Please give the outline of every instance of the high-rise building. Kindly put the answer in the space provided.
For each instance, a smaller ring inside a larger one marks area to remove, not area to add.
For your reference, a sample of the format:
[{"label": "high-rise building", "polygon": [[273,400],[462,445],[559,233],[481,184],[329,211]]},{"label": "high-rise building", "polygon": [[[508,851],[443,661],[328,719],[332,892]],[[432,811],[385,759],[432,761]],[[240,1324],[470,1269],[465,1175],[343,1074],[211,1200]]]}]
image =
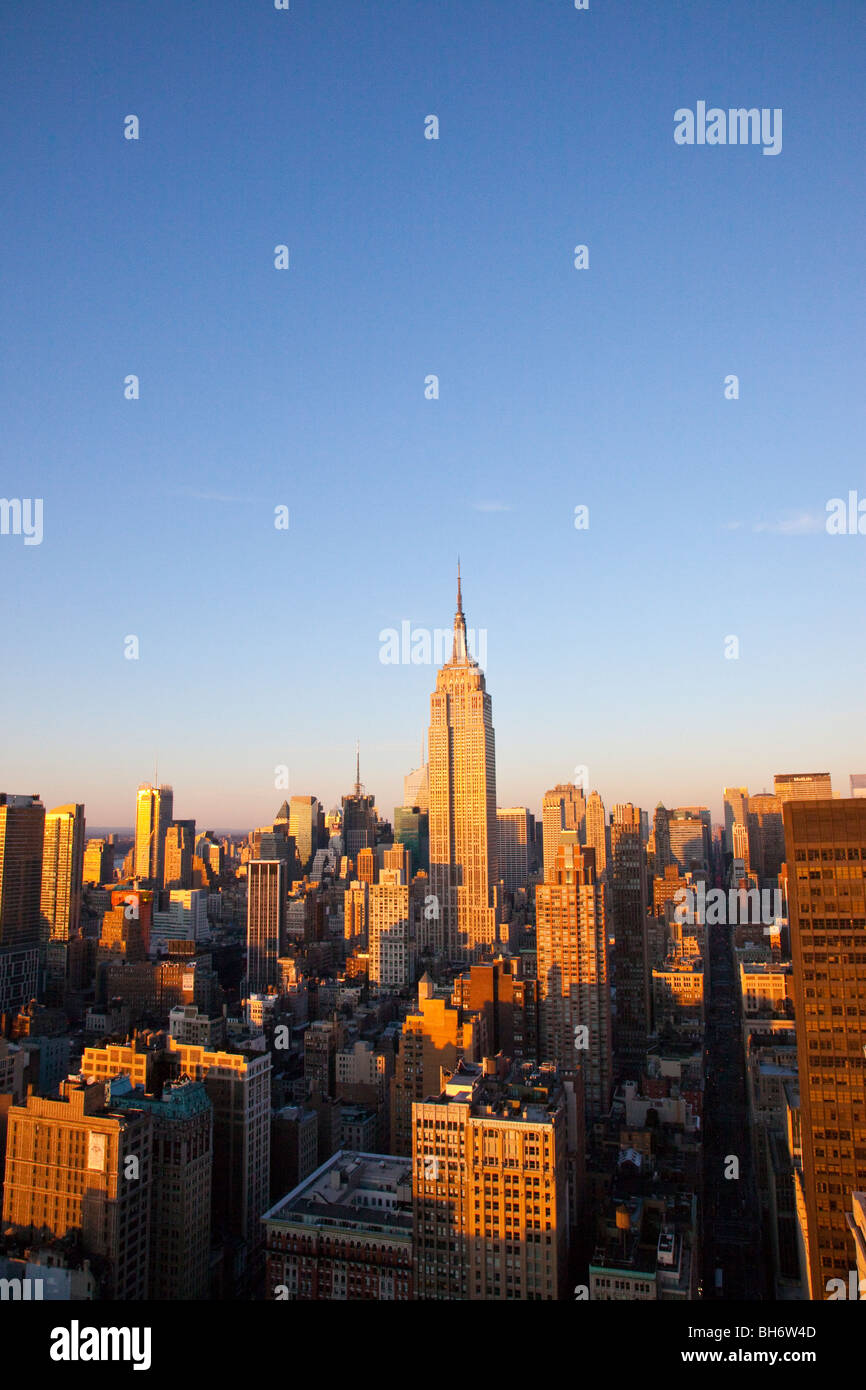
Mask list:
[{"label": "high-rise building", "polygon": [[427,812],[429,808],[429,765],[422,761],[421,766],[404,777],[404,807],[417,807],[420,811]]},{"label": "high-rise building", "polygon": [[0,1014],[16,1011],[37,995],[38,988],[42,873],[45,809],[37,796],[0,793]]},{"label": "high-rise building", "polygon": [[418,985],[418,1010],[405,1019],[393,1076],[391,1114],[392,1133],[391,1148],[393,1153],[406,1154],[411,1153],[411,1108],[414,1101],[439,1093],[441,1067],[453,1069],[461,1059],[474,1062],[478,1056],[479,1017],[435,995],[432,979],[425,973]]},{"label": "high-rise building", "polygon": [[59,1100],[30,1095],[23,1106],[9,1108],[2,1224],[27,1238],[34,1229],[55,1241],[77,1232],[87,1257],[99,1261],[105,1281],[104,1296],[112,1300],[138,1300],[147,1298],[149,1258],[151,1167],[151,1116],[140,1110],[120,1111],[105,1103],[105,1085],[73,1079],[61,1083]]},{"label": "high-rise building", "polygon": [[649,1029],[649,984],[646,937],[646,919],[648,895],[645,857],[641,834],[639,809],[630,804],[614,805],[611,826],[611,857],[608,867],[608,881],[610,892],[610,915],[615,941],[616,1016],[614,1030],[614,1047],[618,1064],[640,1064],[644,1057]]},{"label": "high-rise building", "polygon": [[507,892],[512,894],[526,888],[529,874],[529,854],[533,831],[531,814],[527,807],[498,808],[497,815],[499,830],[499,870]]},{"label": "high-rise building", "polygon": [[562,1089],[552,1075],[536,1077],[534,1087],[506,1086],[480,1067],[460,1064],[436,1098],[414,1103],[412,1108],[414,1220],[416,1297],[427,1300],[492,1301],[556,1300],[564,1296],[567,1256],[567,1121]]},{"label": "high-rise building", "polygon": [[660,801],[656,807],[654,814],[653,829],[653,871],[656,876],[662,876],[672,863],[672,855],[669,826],[669,812]]},{"label": "high-rise building", "polygon": [[595,876],[594,849],[563,845],[558,849],[552,879],[536,887],[537,948],[539,995],[540,1059],[566,1072],[582,1070],[587,1114],[600,1118],[608,1112],[612,1077],[612,1048],[609,981],[607,969],[604,888]]},{"label": "high-rise building", "polygon": [[286,893],[285,863],[281,860],[249,860],[247,867],[247,994],[265,994],[270,987],[278,985],[279,971],[277,963],[284,938]]},{"label": "high-rise building", "polygon": [[174,820],[169,825],[165,836],[164,857],[163,887],[168,890],[188,890],[192,888],[193,863],[196,833],[194,820]]},{"label": "high-rise building", "polygon": [[163,885],[165,836],[172,818],[173,810],[173,791],[171,786],[164,785],[157,788],[149,784],[141,784],[137,791],[134,854],[134,873],[136,877],[158,889]]},{"label": "high-rise building", "polygon": [[378,873],[376,856],[373,847],[364,847],[358,851],[356,863],[356,877],[360,882],[364,882],[371,886],[377,881]]},{"label": "high-rise building", "polygon": [[385,868],[380,874],[378,884],[369,888],[369,982],[385,989],[399,989],[413,983],[416,973],[417,946],[414,936],[410,886],[400,882],[400,871]]},{"label": "high-rise building", "polygon": [[850,774],[850,794],[851,798],[862,798],[866,797],[866,774]]},{"label": "high-rise building", "polygon": [[146,1094],[143,1087],[135,1086],[125,1075],[110,1083],[110,1108],[148,1113],[152,1121],[152,1185],[150,1219],[149,1299],[164,1301],[205,1300],[209,1295],[211,1208],[211,1173],[213,1154],[213,1110],[202,1081],[180,1080],[163,1086],[161,1096]]},{"label": "high-rise building", "polygon": [[292,796],[289,805],[288,832],[294,840],[302,871],[307,871],[323,837],[324,827],[324,811],[318,799],[313,796]]},{"label": "high-rise building", "polygon": [[342,829],[343,853],[356,862],[359,851],[365,848],[375,849],[376,840],[376,823],[375,800],[372,795],[368,795],[360,780],[359,749],[356,753],[356,781],[351,795],[342,798]]},{"label": "high-rise building", "polygon": [[811,1299],[826,1299],[828,1278],[847,1278],[853,1255],[846,1217],[854,1194],[866,1184],[866,1072],[863,1061],[866,1038],[866,994],[863,983],[866,960],[866,802],[859,800],[793,798],[783,804],[799,1074],[803,1175]]},{"label": "high-rise building", "polygon": [[395,842],[388,846],[380,846],[382,852],[382,870],[396,870],[400,876],[398,881],[405,884],[410,884],[412,877],[412,869],[411,852],[405,845]]},{"label": "high-rise building", "polygon": [[68,944],[78,933],[80,916],[85,827],[84,806],[80,804],[69,804],[48,811],[45,818],[41,891],[41,953],[45,968],[46,1001],[53,1005],[62,1006],[66,981]]},{"label": "high-rise building", "polygon": [[817,773],[798,773],[778,774],[774,776],[774,793],[782,802],[790,800],[813,800],[828,799],[832,797],[831,775],[825,771]]},{"label": "high-rise building", "polygon": [[431,719],[429,737],[430,799],[430,887],[442,918],[446,950],[453,959],[473,959],[482,954],[491,954],[499,939],[501,911],[494,901],[494,886],[499,880],[498,831],[496,804],[495,746],[491,700],[481,668],[469,653],[458,568],[457,610],[454,621],[452,655],[437,673],[436,689],[431,696]]},{"label": "high-rise building", "polygon": [[429,817],[427,812],[416,806],[394,807],[394,843],[403,845],[411,851],[413,872],[429,873]]},{"label": "high-rise building", "polygon": [[105,838],[88,839],[84,850],[82,875],[83,883],[99,885],[112,882],[114,875],[114,848]]},{"label": "high-rise building", "polygon": [[225,1287],[236,1290],[254,1285],[263,1259],[263,1236],[260,1219],[268,1205],[270,1181],[270,1100],[272,1060],[269,1053],[253,1054],[213,1052],[169,1038],[169,1055],[174,1059],[179,1076],[203,1082],[213,1109],[212,1233],[232,1246],[234,1262]]},{"label": "high-rise building", "polygon": [[725,787],[723,791],[725,823],[725,848],[728,853],[733,853],[733,826],[737,824],[748,827],[749,821],[749,795],[747,786],[734,788]]},{"label": "high-rise building", "polygon": [[479,1017],[481,1042],[479,1048],[482,1055],[491,1056],[501,1053],[519,1063],[538,1059],[538,980],[533,976],[523,975],[521,957],[499,957],[491,962],[475,963],[454,981],[451,1003],[462,1008],[466,1014],[477,1013]]},{"label": "high-rise building", "polygon": [[784,834],[782,819],[782,800],[778,797],[764,792],[750,795],[749,804],[750,855],[753,869],[759,876],[759,887],[769,887],[777,879],[785,857]]},{"label": "high-rise building", "polygon": [[566,783],[558,785],[544,794],[542,805],[542,822],[544,865],[544,882],[552,882],[557,851],[561,844],[580,844],[585,841],[586,825],[586,803],[583,790],[575,784]]},{"label": "high-rise building", "polygon": [[709,810],[703,807],[680,807],[668,811],[668,831],[671,861],[677,864],[681,872],[708,873],[710,860],[711,820]]},{"label": "high-rise building", "polygon": [[344,892],[344,938],[346,942],[346,949],[349,954],[367,949],[369,928],[369,899],[370,885],[360,880],[354,880]]},{"label": "high-rise building", "polygon": [[600,880],[606,872],[608,854],[607,850],[609,835],[604,804],[598,792],[593,790],[587,800],[585,814],[586,836],[586,844],[595,850],[596,876]]}]

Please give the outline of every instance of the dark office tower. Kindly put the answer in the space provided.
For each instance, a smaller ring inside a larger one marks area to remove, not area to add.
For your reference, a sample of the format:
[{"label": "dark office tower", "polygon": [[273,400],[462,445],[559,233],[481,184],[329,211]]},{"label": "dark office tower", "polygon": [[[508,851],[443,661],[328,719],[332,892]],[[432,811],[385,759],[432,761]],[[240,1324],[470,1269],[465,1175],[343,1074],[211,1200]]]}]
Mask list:
[{"label": "dark office tower", "polygon": [[356,780],[352,795],[342,798],[343,816],[342,832],[343,838],[343,853],[356,862],[359,851],[364,848],[374,848],[376,843],[376,815],[374,805],[374,797],[366,795],[365,789],[360,782],[359,751],[356,755]]},{"label": "dark office tower", "polygon": [[411,851],[413,872],[422,871],[429,874],[429,814],[416,806],[412,807],[405,806],[394,808],[394,842],[401,844]]},{"label": "dark office tower", "polygon": [[80,916],[85,830],[84,805],[70,804],[49,811],[45,817],[41,887],[41,934],[40,949],[41,963],[45,970],[45,996],[47,1004],[60,1007],[63,1002],[67,972],[68,943],[77,936]]},{"label": "dark office tower", "polygon": [[0,1014],[16,1012],[37,995],[40,933],[41,886],[45,808],[36,796],[0,793]]},{"label": "dark office tower", "polygon": [[169,825],[165,839],[163,887],[169,890],[187,890],[192,888],[193,861],[195,842],[195,820],[175,820]]},{"label": "dark office tower", "polygon": [[672,863],[672,857],[669,828],[669,813],[660,802],[656,808],[654,815],[654,872],[656,876],[663,877],[665,869]]},{"label": "dark office tower", "polygon": [[649,1024],[649,990],[646,945],[647,883],[645,856],[641,838],[640,810],[630,804],[614,806],[611,825],[611,856],[608,868],[610,918],[615,940],[615,957],[616,1017],[614,1028],[614,1048],[618,1064],[640,1064],[645,1054]]},{"label": "dark office tower", "polygon": [[749,840],[751,848],[752,867],[759,875],[760,887],[773,886],[785,858],[784,833],[782,822],[782,803],[779,797],[764,793],[750,795],[749,802]]},{"label": "dark office tower", "polygon": [[209,1292],[213,1143],[213,1109],[203,1082],[186,1079],[164,1085],[159,1096],[145,1093],[143,1086],[134,1086],[124,1075],[111,1084],[110,1105],[113,1110],[149,1113],[152,1119],[152,1187],[150,1221],[149,1299],[170,1302],[208,1299]]},{"label": "dark office tower", "polygon": [[250,860],[247,866],[248,911],[247,916],[247,995],[266,993],[269,987],[278,985],[279,973],[277,964],[283,938],[286,892],[286,873],[284,860]]},{"label": "dark office tower", "polygon": [[863,987],[866,946],[866,805],[863,800],[794,800],[783,805],[799,1070],[804,1190],[811,1299],[826,1299],[828,1278],[842,1278],[847,1289],[848,1271],[856,1261],[845,1215],[852,1209],[852,1194],[866,1187],[866,1071],[863,1058],[866,1041],[866,994]]},{"label": "dark office tower", "polygon": [[157,890],[163,884],[165,835],[173,815],[173,789],[166,785],[156,788],[148,784],[141,784],[137,791],[134,854],[134,875]]}]

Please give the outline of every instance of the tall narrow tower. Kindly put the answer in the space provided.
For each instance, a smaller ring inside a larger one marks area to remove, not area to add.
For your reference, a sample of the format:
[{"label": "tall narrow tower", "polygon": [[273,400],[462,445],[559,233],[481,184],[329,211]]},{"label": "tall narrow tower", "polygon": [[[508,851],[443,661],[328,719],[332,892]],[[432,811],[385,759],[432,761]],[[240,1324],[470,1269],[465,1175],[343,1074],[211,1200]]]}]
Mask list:
[{"label": "tall narrow tower", "polygon": [[141,784],[137,791],[134,855],[134,875],[160,889],[163,883],[165,836],[173,815],[173,790],[168,784],[157,787],[150,784]]},{"label": "tall narrow tower", "polygon": [[80,914],[84,851],[85,817],[83,804],[69,804],[49,810],[45,816],[41,894],[40,958],[46,970],[45,982],[46,1002],[55,1006],[62,1005],[67,970],[68,944],[78,933]]},{"label": "tall narrow tower", "polygon": [[430,858],[431,889],[441,914],[445,948],[451,959],[467,960],[490,954],[499,943],[500,913],[494,902],[494,886],[499,880],[498,829],[496,810],[495,751],[491,701],[479,663],[469,654],[458,563],[457,609],[454,621],[452,655],[437,673],[436,689],[431,696],[431,718],[429,734]]}]

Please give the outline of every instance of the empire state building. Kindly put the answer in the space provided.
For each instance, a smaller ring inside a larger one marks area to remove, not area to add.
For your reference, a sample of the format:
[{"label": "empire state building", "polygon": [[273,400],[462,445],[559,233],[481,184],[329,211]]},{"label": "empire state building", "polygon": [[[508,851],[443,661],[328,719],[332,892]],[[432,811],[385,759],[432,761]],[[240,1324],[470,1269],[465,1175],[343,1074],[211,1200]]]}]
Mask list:
[{"label": "empire state building", "polygon": [[431,719],[429,733],[429,792],[430,886],[440,909],[441,947],[454,960],[474,960],[508,944],[498,900],[499,850],[496,805],[495,753],[491,698],[486,689],[484,674],[468,650],[458,565],[457,608],[454,621],[452,654],[437,674],[436,688],[431,697]]}]

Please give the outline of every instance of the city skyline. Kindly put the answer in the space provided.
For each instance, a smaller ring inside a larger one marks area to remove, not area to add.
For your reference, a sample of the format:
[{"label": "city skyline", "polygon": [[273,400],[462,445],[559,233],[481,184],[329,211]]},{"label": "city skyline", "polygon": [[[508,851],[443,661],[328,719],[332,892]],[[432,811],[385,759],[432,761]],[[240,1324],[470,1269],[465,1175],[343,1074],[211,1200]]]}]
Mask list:
[{"label": "city skyline", "polygon": [[[252,825],[269,815],[274,765],[289,764],[290,789],[335,804],[349,788],[355,739],[361,739],[365,781],[385,811],[396,805],[425,723],[430,669],[380,662],[382,630],[447,625],[453,556],[462,553],[472,624],[488,632],[486,676],[496,692],[501,804],[529,804],[584,763],[605,800],[704,802],[718,811],[724,783],[768,785],[777,767],[829,767],[837,784],[859,748],[864,659],[836,595],[858,592],[864,537],[827,533],[827,502],[866,494],[862,466],[859,150],[827,132],[857,130],[865,71],[851,7],[788,6],[784,26],[762,6],[638,7],[625,22],[613,7],[503,1],[492,25],[485,8],[458,3],[239,7],[215,0],[206,15],[157,0],[130,13],[99,3],[55,14],[48,39],[38,12],[20,6],[8,18],[2,63],[17,156],[7,162],[6,369],[0,390],[5,439],[3,496],[44,500],[42,544],[0,535],[0,603],[18,677],[0,690],[7,785],[39,787],[51,805],[84,799],[96,824],[129,824],[128,793],[160,765],[187,813],[220,825]],[[785,111],[782,151],[677,145],[674,113],[702,101]],[[137,141],[124,136],[130,112],[141,122]],[[588,246],[588,269],[574,267],[576,245]],[[274,247],[286,244],[291,263],[277,270]],[[288,508],[288,530],[275,529],[275,508]]]},{"label": "city skyline", "polygon": [[[393,798],[377,791],[378,772],[371,759],[381,745],[368,746],[361,738],[345,749],[351,761],[344,782],[330,782],[334,795],[320,791],[324,778],[312,773],[312,785],[295,783],[290,764],[275,764],[271,774],[272,792],[241,791],[236,799],[211,792],[212,800],[204,806],[194,800],[194,793],[173,778],[166,784],[181,795],[181,803],[200,825],[216,830],[242,832],[269,823],[275,813],[273,803],[299,796],[315,796],[326,810],[340,806],[343,798],[353,793],[359,761],[365,794],[372,795],[381,818],[391,820],[396,807],[403,805],[403,778],[418,767],[419,740],[406,750],[408,764],[387,780],[393,787]],[[502,756],[502,739],[497,737],[497,808],[525,806],[541,821],[542,801],[548,787],[581,778],[578,769],[587,769],[587,792],[597,790],[608,812],[612,805],[630,802],[650,812],[661,802],[665,807],[700,805],[710,808],[713,824],[724,824],[723,788],[741,784],[748,787],[751,795],[763,793],[772,794],[773,780],[782,764],[768,765],[763,783],[743,769],[737,774],[724,768],[724,755],[719,756],[725,774],[708,795],[703,781],[704,795],[686,794],[697,786],[694,780],[678,781],[662,771],[663,760],[654,749],[659,771],[639,769],[630,777],[624,774],[611,787],[601,778],[596,778],[592,758],[552,771],[546,780],[541,776],[525,795],[508,796],[508,786],[527,786],[525,779],[517,784],[513,773],[509,778],[507,758]],[[846,796],[850,775],[858,775],[852,757],[833,764],[818,751],[811,762],[795,749],[783,766],[805,768],[807,764],[830,772],[835,792]],[[117,788],[108,804],[117,807],[116,817],[100,814],[101,806],[88,819],[88,829],[134,833],[134,820],[124,819],[125,806],[130,796],[128,789]],[[60,793],[64,787],[69,795],[89,806],[89,775],[85,775],[81,784],[70,787],[64,778],[44,783],[39,795],[47,810],[65,803]],[[438,668],[432,663],[397,668],[420,673],[427,680]],[[29,784],[34,777],[7,775],[7,784]],[[447,632],[450,644],[451,628],[436,622],[426,633]],[[159,762],[154,764],[154,783],[139,778],[135,787],[155,786]],[[252,813],[245,821],[233,807],[249,807]],[[284,768],[288,767],[288,786],[285,782]],[[667,797],[657,789],[670,788]],[[507,686],[508,673],[503,673],[503,685]],[[497,712],[501,694],[497,688]],[[336,745],[329,745],[327,752],[332,753]],[[59,790],[56,798],[52,793],[53,786]],[[394,767],[393,755],[387,762]],[[430,652],[435,655],[432,639]],[[312,755],[307,745],[306,756]]]}]

